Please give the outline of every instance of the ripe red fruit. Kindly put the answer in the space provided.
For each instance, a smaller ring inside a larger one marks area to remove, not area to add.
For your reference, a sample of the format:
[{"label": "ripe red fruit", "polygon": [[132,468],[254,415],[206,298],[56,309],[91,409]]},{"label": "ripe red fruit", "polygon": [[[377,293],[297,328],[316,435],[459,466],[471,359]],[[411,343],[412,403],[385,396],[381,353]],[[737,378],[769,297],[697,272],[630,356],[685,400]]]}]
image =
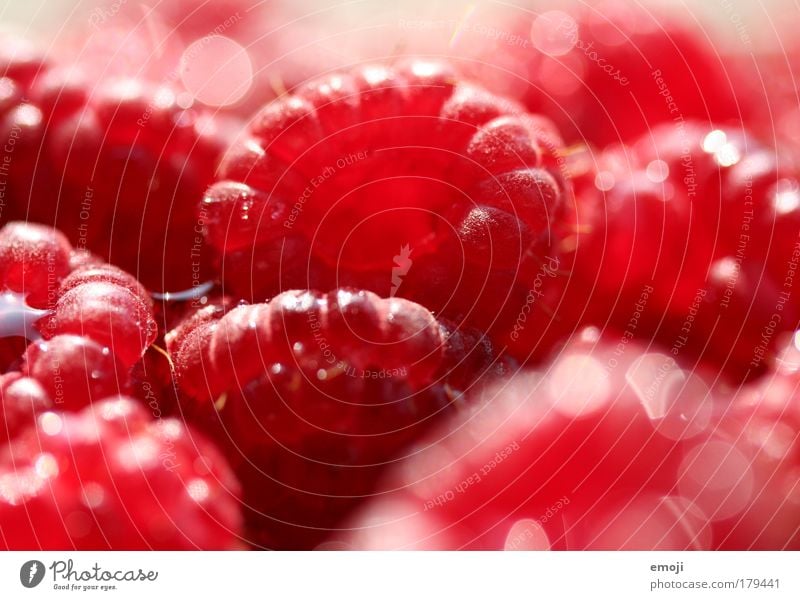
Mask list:
[{"label": "ripe red fruit", "polygon": [[[798,401],[800,354],[797,335],[792,335],[779,346],[779,359],[776,370],[758,381],[738,391],[734,403],[723,424],[724,431],[733,444],[733,449],[725,462],[732,470],[735,466],[734,458],[742,458],[747,467],[737,474],[743,491],[752,491],[749,495],[741,494],[737,497],[739,512],[729,510],[715,526],[715,534],[719,541],[717,545],[720,549],[797,549],[800,545],[800,504],[797,500],[796,490],[800,480],[800,447],[796,433],[800,424],[800,405]],[[705,502],[713,501],[715,497],[706,491],[701,497]]]},{"label": "ripe red fruit", "polygon": [[665,346],[716,365],[728,375],[739,380],[761,374],[771,360],[777,334],[795,329],[800,318],[800,306],[792,301],[800,231],[800,183],[795,170],[777,163],[772,153],[745,134],[732,130],[710,130],[695,123],[658,128],[627,150],[609,149],[579,185],[578,201],[584,220],[583,252],[577,254],[574,273],[592,293],[590,321],[602,326],[610,324],[642,339],[657,339]]},{"label": "ripe red fruit", "polygon": [[[628,141],[646,133],[658,124],[680,120],[695,120],[716,125],[741,118],[741,111],[747,111],[747,96],[736,96],[737,87],[730,82],[729,67],[689,14],[653,10],[617,0],[605,0],[589,7],[579,3],[559,3],[554,10],[488,6],[473,12],[461,26],[451,50],[466,72],[480,79],[491,89],[523,101],[530,111],[544,114],[554,120],[568,139],[584,140],[600,145]],[[481,34],[487,28],[506,33],[495,37]]]},{"label": "ripe red fruit", "polygon": [[136,275],[147,288],[157,291],[179,291],[207,278],[201,239],[196,231],[195,204],[214,174],[215,163],[224,146],[221,122],[200,110],[180,107],[175,90],[146,81],[112,78],[94,82],[84,79],[78,70],[51,66],[36,74],[24,96],[12,93],[12,99],[0,106],[0,137],[4,142],[7,171],[2,223],[14,219],[56,225],[75,246],[90,251]]},{"label": "ripe red fruit", "polygon": [[97,400],[111,396],[127,390],[130,369],[123,368],[117,361],[110,349],[86,337],[68,334],[63,334],[30,345],[25,356],[27,374],[41,384],[58,410],[78,410],[91,404],[93,399]]},{"label": "ripe red fruit", "polygon": [[[0,268],[0,330],[3,353],[8,355],[7,365],[23,371],[41,385],[45,393],[58,408],[77,410],[96,400],[128,390],[131,368],[155,340],[156,330],[151,299],[142,286],[130,275],[81,252],[74,251],[63,235],[53,228],[40,225],[13,222],[0,229],[0,256],[4,259]],[[25,338],[36,340],[26,351],[21,341]]]},{"label": "ripe red fruit", "polygon": [[[730,399],[723,390],[709,387],[710,379],[700,372],[682,369],[670,354],[646,349],[623,338],[599,338],[589,329],[544,370],[522,374],[475,403],[473,412],[451,423],[420,444],[420,451],[380,488],[397,491],[380,496],[347,526],[353,533],[333,536],[356,548],[519,549],[709,549],[725,546],[743,550],[753,544],[740,520],[751,502],[757,502],[771,470],[766,464],[755,463],[737,431],[741,422],[729,414]],[[779,515],[784,535],[775,548],[786,545],[800,524],[794,505]],[[787,500],[791,494],[785,486],[780,494],[763,489],[776,504]],[[768,441],[761,429],[757,444]],[[734,544],[732,531],[741,537]],[[763,514],[760,523],[771,518]]]},{"label": "ripe red fruit", "polygon": [[404,447],[460,402],[460,393],[471,388],[479,376],[497,377],[509,363],[499,360],[485,337],[473,332],[466,335],[439,324],[427,309],[401,298],[383,299],[369,292],[341,289],[327,294],[304,291],[284,292],[265,304],[244,305],[233,308],[210,306],[195,313],[166,336],[167,347],[173,359],[184,413],[212,434],[224,447],[244,486],[251,540],[258,546],[277,548],[311,548],[372,488],[385,464],[395,461]]},{"label": "ripe red fruit", "polygon": [[392,67],[367,66],[312,81],[291,94],[264,107],[222,162],[219,181],[209,189],[199,210],[207,242],[216,253],[225,293],[257,302],[289,288],[332,289],[342,285],[372,290],[382,296],[403,296],[461,322],[504,336],[524,304],[529,281],[549,258],[569,187],[558,167],[561,138],[547,119],[523,113],[517,105],[458,79],[447,64],[418,60]]},{"label": "ripe red fruit", "polygon": [[45,550],[102,549],[127,550],[231,549],[238,544],[241,520],[237,503],[238,484],[222,457],[202,436],[191,432],[177,420],[152,421],[138,402],[120,397],[99,402],[79,413],[42,413],[35,427],[30,428],[5,449],[0,460],[0,530],[4,548],[14,550]]}]

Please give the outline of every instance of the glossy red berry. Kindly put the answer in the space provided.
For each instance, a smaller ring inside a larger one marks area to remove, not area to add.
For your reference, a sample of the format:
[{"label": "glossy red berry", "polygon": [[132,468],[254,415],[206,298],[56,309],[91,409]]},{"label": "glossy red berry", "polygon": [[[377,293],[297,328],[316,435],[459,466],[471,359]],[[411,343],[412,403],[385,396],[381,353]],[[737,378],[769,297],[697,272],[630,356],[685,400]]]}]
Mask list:
[{"label": "glossy red berry", "polygon": [[600,326],[611,325],[641,339],[655,339],[675,351],[716,365],[732,378],[740,380],[762,374],[772,359],[778,333],[797,328],[800,310],[792,296],[800,230],[797,176],[791,167],[779,164],[751,135],[734,130],[708,129],[696,123],[659,127],[626,150],[612,149],[605,152],[589,175],[592,180],[588,185],[581,184],[577,202],[583,215],[582,251],[576,257],[574,274],[592,294],[588,299],[591,321]]},{"label": "glossy red berry", "polygon": [[180,107],[175,91],[144,80],[111,78],[92,81],[82,77],[79,70],[54,66],[37,74],[26,95],[0,113],[0,137],[9,143],[6,203],[0,219],[34,221],[58,227],[71,242],[136,275],[152,291],[181,291],[207,279],[206,264],[195,216],[196,201],[213,176],[216,161],[224,146],[223,125],[200,110]]},{"label": "glossy red berry", "polygon": [[238,484],[221,456],[202,436],[191,432],[177,420],[151,420],[146,410],[136,401],[120,397],[99,402],[79,413],[42,412],[36,423],[4,450],[0,462],[0,527],[4,548],[13,550],[134,549],[230,549],[238,545],[241,523],[237,500]]},{"label": "glossy red berry", "polygon": [[275,548],[303,548],[317,543],[376,483],[386,465],[399,459],[405,446],[462,403],[460,397],[482,377],[491,381],[514,367],[513,362],[499,358],[486,337],[477,331],[467,334],[436,321],[428,310],[403,298],[380,298],[371,292],[342,289],[326,294],[306,291],[284,292],[267,303],[230,308],[211,306],[199,310],[166,336],[167,347],[173,359],[184,413],[214,436],[223,445],[244,486],[250,532],[254,545]]},{"label": "glossy red berry", "polygon": [[25,358],[27,374],[42,385],[57,410],[79,410],[98,400],[126,391],[128,386],[129,370],[118,363],[110,348],[102,345],[87,337],[69,334],[61,334],[44,341],[35,342],[29,346]]},{"label": "glossy red berry", "polygon": [[[587,7],[578,3],[561,3],[548,10],[543,8],[486,6],[472,12],[461,26],[450,51],[463,61],[463,69],[485,82],[491,89],[523,101],[529,110],[546,115],[555,121],[570,140],[583,140],[599,145],[629,141],[648,132],[657,124],[693,120],[717,126],[736,120],[749,111],[749,94],[738,94],[744,87],[731,82],[735,69],[720,57],[719,51],[688,12],[655,10],[615,0],[606,0]],[[500,31],[505,35],[487,36],[479,33],[485,29]]]},{"label": "glossy red berry", "polygon": [[725,511],[726,493],[735,497],[742,490],[730,472],[702,483],[714,466],[735,468],[718,454],[708,456],[701,464],[690,461],[690,454],[726,441],[716,430],[726,399],[708,385],[705,375],[681,368],[672,356],[631,343],[621,347],[614,338],[599,338],[596,331],[587,330],[543,370],[525,372],[473,404],[473,410],[420,444],[420,454],[399,467],[385,485],[394,492],[381,495],[346,527],[350,533],[332,537],[355,548],[516,549],[712,549],[718,542],[714,536],[715,524],[733,513]]},{"label": "glossy red berry", "polygon": [[393,66],[365,66],[312,81],[262,109],[222,162],[219,179],[207,192],[199,212],[207,241],[216,253],[225,293],[258,302],[288,289],[332,289],[343,285],[367,289],[384,296],[402,296],[459,321],[503,335],[517,316],[528,290],[527,284],[555,244],[555,232],[565,209],[569,186],[557,163],[562,143],[554,127],[545,118],[526,114],[516,105],[457,78],[451,67],[444,63],[418,60]]},{"label": "glossy red berry", "polygon": [[[156,338],[156,329],[151,298],[138,281],[130,275],[83,252],[74,250],[61,233],[46,226],[14,222],[0,229],[0,254],[5,258],[0,269],[0,346],[5,357],[6,368],[20,370],[39,383],[57,409],[77,410],[97,400],[128,390],[131,369]],[[25,353],[25,337],[32,342]]]}]

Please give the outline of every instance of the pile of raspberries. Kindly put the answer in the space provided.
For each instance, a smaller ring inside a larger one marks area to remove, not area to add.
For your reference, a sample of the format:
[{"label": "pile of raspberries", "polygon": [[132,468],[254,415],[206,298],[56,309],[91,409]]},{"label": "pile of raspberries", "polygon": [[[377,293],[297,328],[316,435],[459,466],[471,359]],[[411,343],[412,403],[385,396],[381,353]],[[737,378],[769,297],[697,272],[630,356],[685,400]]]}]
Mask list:
[{"label": "pile of raspberries", "polygon": [[[0,550],[254,549],[800,549],[800,115],[791,62],[800,60],[800,45],[740,56],[718,50],[698,24],[613,0],[600,6],[558,2],[553,10],[484,6],[454,33],[413,21],[401,28],[405,43],[389,55],[363,32],[359,60],[318,62],[315,52],[286,48],[308,36],[324,39],[324,27],[297,25],[288,41],[256,35],[273,17],[248,10],[248,2],[200,3],[174,0],[147,14],[92,12],[89,43],[46,47],[25,36],[3,33],[0,45]],[[175,74],[186,56],[221,37],[245,51],[253,68],[246,95],[230,89],[234,102],[211,102]],[[136,65],[97,53],[110,33],[149,59]]]}]

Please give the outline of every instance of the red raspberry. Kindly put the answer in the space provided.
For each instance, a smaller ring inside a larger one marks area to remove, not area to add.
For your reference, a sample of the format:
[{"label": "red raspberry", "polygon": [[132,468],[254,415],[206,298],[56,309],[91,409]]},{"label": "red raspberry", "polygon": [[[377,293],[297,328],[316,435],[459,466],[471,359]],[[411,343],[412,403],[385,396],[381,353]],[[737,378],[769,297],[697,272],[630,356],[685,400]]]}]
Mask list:
[{"label": "red raspberry", "polygon": [[770,360],[778,332],[796,329],[800,320],[800,307],[791,299],[797,262],[800,257],[800,177],[790,168],[777,164],[773,154],[745,134],[728,130],[710,130],[692,122],[678,127],[666,126],[655,130],[627,151],[608,150],[588,177],[593,185],[582,182],[578,196],[588,233],[582,238],[585,249],[575,261],[575,274],[591,291],[592,321],[601,325],[610,324],[643,338],[657,337],[665,345],[713,363],[733,377],[741,379],[762,373]]},{"label": "red raspberry", "polygon": [[282,26],[297,35],[296,23],[286,28],[286,20],[279,22],[273,17],[284,7],[272,3],[266,5],[258,0],[162,0],[145,8],[124,2],[110,10],[109,5],[101,1],[86,3],[96,5],[87,11],[86,26],[74,25],[57,40],[56,50],[69,57],[86,73],[104,78],[122,76],[169,82],[181,91],[182,96],[248,117],[264,98],[274,96],[277,90],[268,82],[278,74],[274,38],[280,34],[274,30]]},{"label": "red raspberry", "polygon": [[[40,384],[45,394],[57,407],[76,410],[104,397],[126,391],[129,385],[131,368],[155,339],[156,330],[151,301],[143,287],[129,274],[74,251],[60,232],[44,226],[11,222],[0,230],[0,324],[0,334],[4,335],[1,345],[5,354],[19,357],[10,362]],[[35,339],[40,335],[44,338],[31,344],[26,352],[22,338]]]},{"label": "red raspberry", "polygon": [[192,433],[176,420],[151,421],[144,408],[133,400],[118,397],[99,402],[79,413],[42,413],[33,426],[4,451],[0,464],[0,527],[4,548],[15,550],[44,549],[48,550],[99,549],[130,550],[153,549],[230,549],[238,544],[241,520],[235,497],[238,493],[238,484],[221,456],[203,437]]},{"label": "red raspberry", "polygon": [[[671,355],[612,338],[598,340],[597,333],[588,330],[543,371],[524,373],[474,405],[474,411],[421,444],[419,453],[385,482],[385,490],[399,490],[379,498],[349,525],[354,530],[351,536],[336,536],[355,548],[586,549],[710,549],[727,545],[731,530],[748,537],[739,519],[752,501],[757,502],[770,467],[757,463],[738,437],[740,423],[727,413],[729,401],[723,390],[709,389],[705,375],[680,368]],[[795,533],[800,520],[795,506],[780,514],[784,538],[772,547],[782,547]],[[764,490],[776,504],[789,498],[793,479],[787,478],[780,496]],[[749,548],[753,538],[746,545],[731,544],[738,549]]]},{"label": "red raspberry", "polygon": [[[741,118],[741,110],[747,110],[747,97],[737,98],[727,70],[729,66],[720,59],[718,51],[688,15],[653,10],[617,0],[606,0],[589,6],[579,3],[559,3],[556,10],[488,6],[473,12],[461,26],[451,51],[463,60],[465,71],[477,77],[493,90],[521,99],[530,110],[547,115],[556,122],[569,139],[583,139],[599,145],[626,141],[646,133],[656,124],[686,119],[716,125]],[[507,34],[493,38],[482,34],[487,28]]]},{"label": "red raspberry", "polygon": [[19,87],[23,91],[46,66],[48,61],[41,49],[31,41],[15,33],[6,30],[4,32],[2,48],[0,48],[0,71],[4,84],[10,83]]},{"label": "red raspberry", "polygon": [[12,93],[13,102],[0,103],[0,136],[4,140],[6,172],[5,206],[0,219],[30,220],[57,226],[77,247],[87,249],[137,275],[149,289],[178,291],[206,280],[204,254],[195,216],[196,201],[210,181],[223,146],[223,123],[198,110],[180,108],[176,93],[167,87],[139,80],[110,78],[95,82],[85,81],[78,71],[55,66],[38,73],[24,97]]},{"label": "red raspberry", "polygon": [[344,285],[372,290],[383,296],[400,295],[484,330],[491,329],[503,336],[524,304],[529,281],[547,259],[563,212],[568,186],[557,166],[561,140],[547,120],[523,113],[516,105],[457,79],[448,65],[419,60],[395,67],[371,66],[314,80],[294,93],[265,106],[221,164],[221,179],[208,190],[200,211],[207,241],[219,257],[225,293],[257,302],[289,288],[331,289]]},{"label": "red raspberry", "polygon": [[266,304],[244,305],[228,310],[213,305],[199,311],[165,337],[176,367],[177,380],[183,394],[183,408],[223,444],[244,486],[252,542],[264,547],[307,548],[314,545],[372,488],[385,463],[394,461],[405,445],[417,437],[459,397],[458,390],[474,385],[464,371],[473,367],[472,381],[482,373],[496,377],[494,350],[478,334],[470,339],[442,327],[427,310],[403,298],[382,299],[369,292],[340,289],[329,294],[295,291],[282,293]]},{"label": "red raspberry", "polygon": [[[798,400],[798,375],[800,371],[800,348],[797,335],[793,335],[788,342],[781,346],[776,370],[759,381],[740,390],[726,419],[724,430],[730,440],[735,442],[731,456],[743,456],[748,467],[740,476],[743,487],[748,485],[752,492],[741,512],[730,516],[716,525],[716,534],[720,541],[718,547],[722,549],[800,549],[800,505],[795,497],[800,478],[800,447],[796,433],[800,425],[800,404]],[[716,500],[714,495],[707,490],[701,497],[708,502]],[[733,467],[733,461],[728,457],[728,463]]]}]

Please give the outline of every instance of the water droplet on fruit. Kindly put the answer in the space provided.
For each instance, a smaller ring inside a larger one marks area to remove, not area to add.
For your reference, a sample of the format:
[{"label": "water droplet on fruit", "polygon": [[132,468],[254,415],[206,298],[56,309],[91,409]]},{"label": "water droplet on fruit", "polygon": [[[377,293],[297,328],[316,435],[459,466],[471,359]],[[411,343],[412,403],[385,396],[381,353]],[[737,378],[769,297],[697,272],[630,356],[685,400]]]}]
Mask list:
[{"label": "water droplet on fruit", "polygon": [[53,412],[46,412],[39,417],[39,424],[44,434],[50,436],[55,436],[60,434],[63,428],[63,422],[60,416]]},{"label": "water droplet on fruit", "polygon": [[[573,354],[558,359],[549,377],[549,394],[552,405],[555,409],[566,416],[573,417],[586,416],[602,408],[609,401],[610,385],[607,375],[600,362],[588,354]],[[580,373],[580,377],[576,377],[575,373]]]},{"label": "water droplet on fruit", "polygon": [[723,130],[714,130],[707,134],[702,143],[703,150],[708,153],[715,153],[721,149],[727,142],[727,136]]},{"label": "water droplet on fruit", "polygon": [[206,294],[212,290],[214,286],[214,281],[208,281],[194,286],[188,289],[175,292],[167,292],[161,293],[151,292],[152,298],[157,301],[173,302],[181,302],[195,300]]},{"label": "water droplet on fruit", "polygon": [[741,151],[733,144],[724,144],[715,154],[715,159],[720,166],[729,167],[739,162],[741,158]]},{"label": "water droplet on fruit", "polygon": [[102,486],[95,482],[86,482],[83,487],[83,496],[82,500],[83,504],[89,508],[97,508],[104,502],[105,492]]},{"label": "water droplet on fruit", "polygon": [[772,195],[772,202],[776,212],[781,215],[790,213],[796,210],[800,207],[800,192],[797,181],[788,179],[783,179],[776,183]]},{"label": "water droplet on fruit", "polygon": [[57,476],[59,473],[58,463],[53,455],[48,453],[44,453],[39,455],[34,462],[34,469],[38,477],[45,479],[51,478]]},{"label": "water droplet on fruit", "polygon": [[658,159],[650,162],[646,168],[646,175],[649,180],[654,183],[660,183],[665,181],[669,175],[669,166],[665,161]]},{"label": "water droplet on fruit", "polygon": [[614,175],[608,171],[601,171],[596,174],[594,182],[596,188],[601,191],[608,191],[612,189],[616,183]]},{"label": "water droplet on fruit", "polygon": [[189,495],[195,502],[202,503],[209,499],[210,491],[208,484],[203,479],[192,479],[187,485],[187,491]]},{"label": "water droplet on fruit", "polygon": [[18,107],[15,113],[15,124],[27,127],[34,127],[40,124],[42,120],[42,114],[40,110],[34,106],[27,104]]},{"label": "water droplet on fruit", "polygon": [[543,13],[536,18],[532,24],[530,37],[535,47],[540,51],[551,56],[560,56],[568,53],[578,43],[578,26],[575,20],[568,14],[562,11],[554,10]]},{"label": "water droplet on fruit", "polygon": [[732,444],[721,440],[712,440],[697,445],[687,453],[678,470],[678,485],[681,493],[693,501],[714,521],[726,519],[734,516],[746,508],[753,494],[754,478],[748,458]]},{"label": "water droplet on fruit", "polygon": [[542,526],[538,521],[531,519],[520,519],[511,526],[505,540],[504,551],[513,551],[550,550],[551,544],[546,532]]}]

